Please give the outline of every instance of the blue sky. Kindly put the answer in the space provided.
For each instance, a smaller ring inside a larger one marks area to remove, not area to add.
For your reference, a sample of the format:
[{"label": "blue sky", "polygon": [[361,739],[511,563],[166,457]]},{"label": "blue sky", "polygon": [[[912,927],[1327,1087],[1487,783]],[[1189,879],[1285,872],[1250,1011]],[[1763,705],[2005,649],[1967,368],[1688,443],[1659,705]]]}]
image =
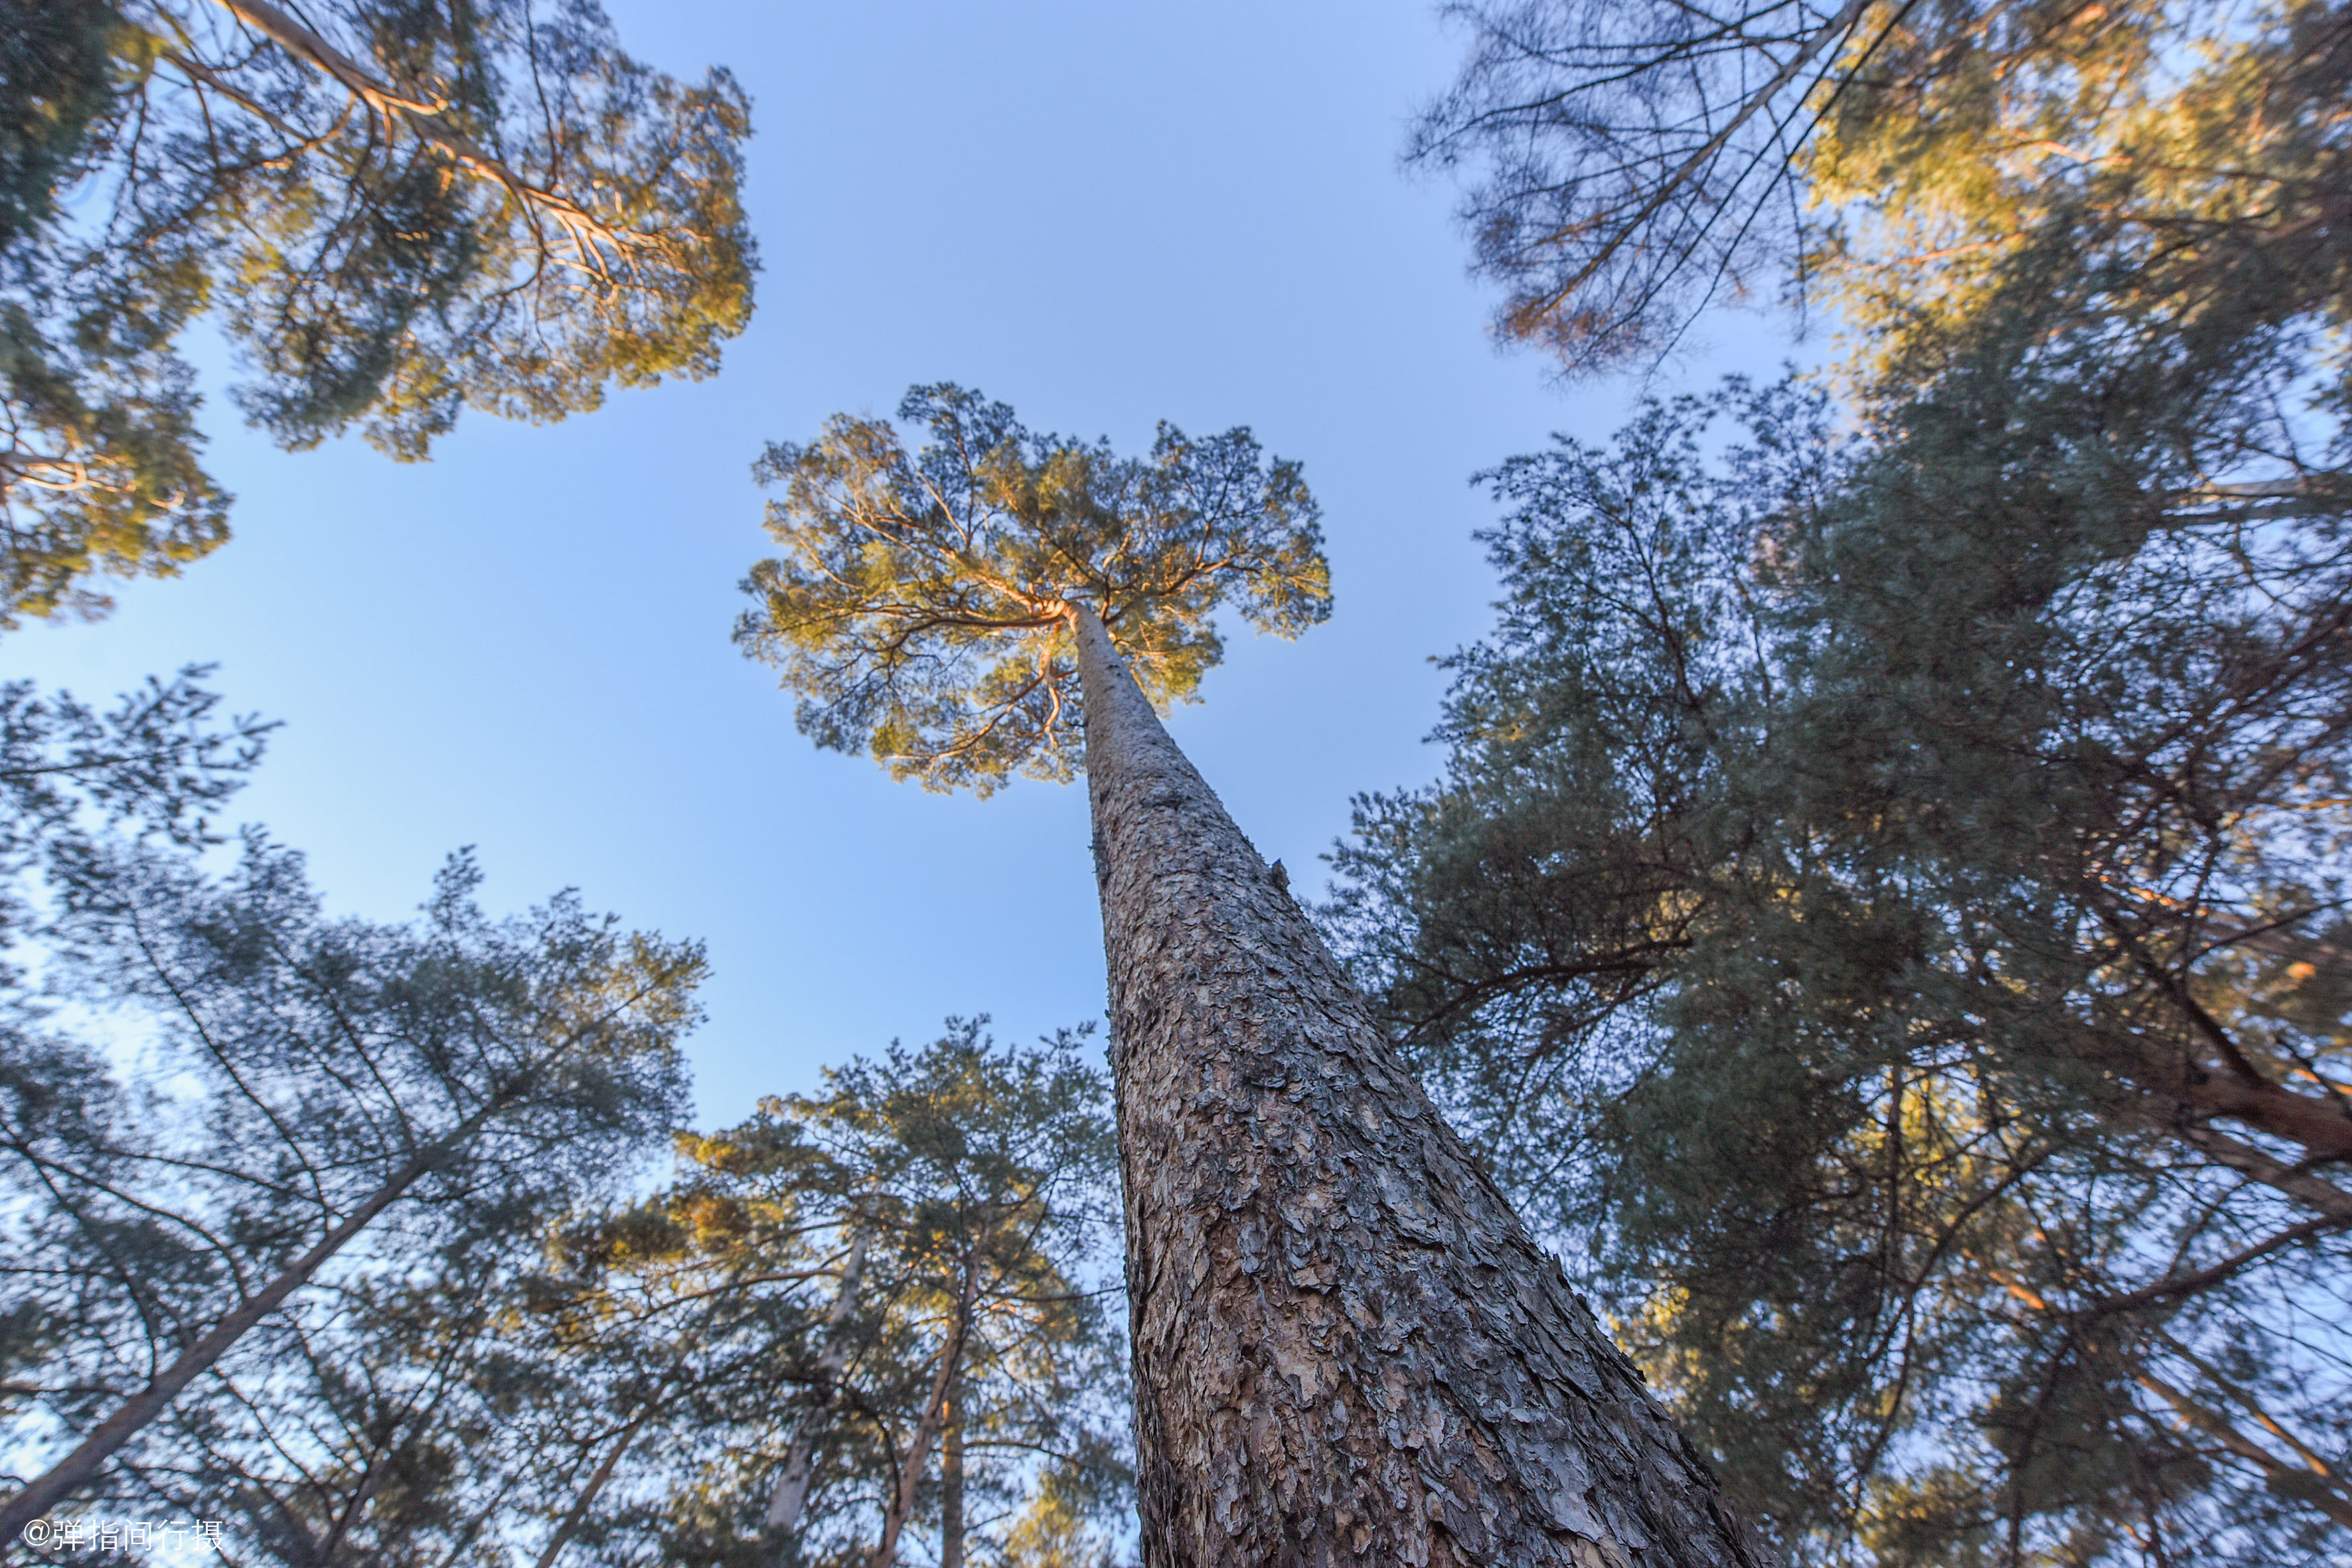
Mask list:
[{"label": "blue sky", "polygon": [[[1444,184],[1400,174],[1394,158],[1412,107],[1446,83],[1459,53],[1426,0],[816,5],[606,0],[631,50],[680,74],[726,63],[755,98],[748,203],[764,257],[758,316],[716,380],[616,395],[603,412],[541,429],[469,415],[428,465],[396,466],[355,441],[288,456],[242,428],[215,382],[206,414],[215,470],[238,497],[233,542],[177,581],[130,584],[102,624],[34,627],[0,642],[0,669],[102,696],[189,660],[214,660],[232,704],[286,721],[265,772],[234,808],[305,851],[332,909],[386,919],[409,912],[449,849],[478,845],[493,907],[517,909],[567,885],[635,924],[707,940],[716,969],[694,1054],[705,1121],[733,1120],[761,1094],[813,1087],[820,1063],[932,1034],[943,1014],[987,1012],[1017,1037],[1100,1016],[1104,984],[1083,790],[1022,783],[987,802],[934,796],[802,740],[772,676],[730,646],[740,577],[765,545],[750,465],[767,439],[809,437],[830,411],[887,413],[911,382],[953,379],[1013,404],[1027,425],[1143,447],[1160,417],[1201,432],[1247,423],[1273,453],[1299,459],[1325,510],[1337,612],[1297,645],[1234,635],[1227,661],[1171,727],[1247,832],[1312,894],[1352,793],[1425,780],[1441,677],[1427,659],[1480,634],[1494,585],[1470,533],[1494,514],[1469,475],[1561,429],[1599,438],[1638,394],[1625,382],[1559,391],[1534,356],[1494,351]],[[1700,364],[1769,369],[1790,351],[1768,322],[1726,318]]]}]

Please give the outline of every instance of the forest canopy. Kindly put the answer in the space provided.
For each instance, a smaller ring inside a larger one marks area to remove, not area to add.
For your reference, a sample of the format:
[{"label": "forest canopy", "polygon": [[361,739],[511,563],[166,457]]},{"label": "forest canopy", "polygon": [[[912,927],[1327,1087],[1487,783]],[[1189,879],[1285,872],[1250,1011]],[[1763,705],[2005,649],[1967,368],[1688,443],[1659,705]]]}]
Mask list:
[{"label": "forest canopy", "polygon": [[570,892],[504,919],[482,911],[474,858],[453,856],[411,922],[330,917],[300,857],[248,827],[231,855],[210,818],[252,775],[274,725],[229,717],[194,668],[102,709],[16,681],[0,688],[0,1412],[24,1485],[0,1501],[6,1537],[68,1551],[79,1520],[212,1520],[242,1561],[385,1563],[866,1563],[876,1537],[960,1541],[1008,1564],[1098,1562],[1111,1550],[1129,1487],[1118,1335],[1098,1276],[1109,1215],[1105,1086],[1075,1030],[1029,1048],[998,1046],[973,1018],[922,1048],[847,1058],[815,1096],[773,1096],[739,1127],[689,1133],[683,1037],[699,1020],[703,950],[593,914]]},{"label": "forest canopy", "polygon": [[1664,350],[1720,287],[1788,290],[1852,334],[1820,382],[1654,399],[1608,444],[1565,437],[1486,476],[1507,516],[1486,538],[1506,589],[1496,632],[1453,656],[1438,785],[1360,799],[1329,917],[1398,1028],[1529,1207],[1545,1214],[1678,1412],[1798,1562],[2322,1562],[2352,1525],[2344,1232],[2352,1226],[2352,1077],[2344,996],[2352,437],[2346,422],[2347,96],[2352,13],[2340,6],[1758,7],[1726,15],[1541,3],[1461,8],[1476,39],[1465,76],[1423,122],[1418,155],[1465,168],[1481,266],[1514,289],[1501,325],[1583,371]]},{"label": "forest canopy", "polygon": [[[278,731],[226,711],[200,665],[105,703],[0,684],[0,1542],[84,1514],[214,1520],[247,1563],[418,1568],[1024,1568],[1328,1561],[1835,1568],[2327,1568],[2352,1532],[2352,0],[1457,1],[1460,72],[1414,122],[1407,162],[1450,176],[1499,338],[1556,378],[1633,373],[1606,416],[1480,474],[1495,624],[1447,657],[1432,783],[1359,796],[1320,906],[1249,841],[1155,715],[1197,698],[1237,626],[1296,637],[1334,606],[1317,496],[1244,426],[1136,447],[1042,431],[954,381],[764,449],[767,535],[734,638],[793,695],[803,733],[940,793],[1087,779],[1113,1026],[1107,1070],[1089,1025],[1009,1046],[972,1014],[697,1121],[686,1073],[707,954],[560,893],[499,914],[466,849],[395,919],[338,914],[299,852],[226,814]],[[175,573],[226,538],[230,500],[205,464],[197,366],[218,333],[236,410],[289,451],[358,435],[397,461],[429,458],[469,408],[532,422],[597,411],[612,389],[711,375],[751,310],[748,94],[724,68],[680,79],[629,53],[592,0],[0,0],[0,629],[101,612],[106,580]],[[1070,171],[989,161],[892,55],[841,75],[954,182],[861,163],[818,244],[885,209],[935,226],[896,297],[810,295],[879,364],[888,331],[945,331],[932,296],[1111,365],[1126,328],[1178,319],[1145,289],[1144,224]],[[881,888],[859,964],[790,953],[757,1052],[850,992],[903,994],[978,952],[1047,950],[1024,888],[1051,848],[988,878],[825,797],[722,830],[726,895],[803,934]],[[553,761],[587,777],[632,742],[660,759],[641,836],[659,860],[694,805],[682,685],[605,683]],[[1666,374],[1735,301],[1837,337],[1817,372],[1678,388]],[[1119,307],[961,289],[1010,249],[1117,269]],[[564,563],[672,564],[693,546],[642,492]],[[1403,462],[1438,448],[1444,388],[1402,353],[1378,376]],[[1315,736],[1292,709],[1218,763],[1286,775]],[[1433,509],[1392,506],[1409,597],[1441,586]],[[591,482],[673,495],[671,451],[614,440]],[[1282,296],[1251,274],[1252,329],[1287,333],[1348,291]],[[833,174],[895,143],[836,120],[794,155]],[[508,784],[467,755],[434,780],[473,810]],[[1269,395],[1276,378],[1204,330],[1215,374]],[[484,666],[495,721],[534,700],[520,666]],[[614,635],[586,611],[533,622],[542,646]],[[942,188],[989,209],[983,225],[942,223]],[[1354,314],[1349,349],[1409,341]],[[551,588],[490,584],[499,611]]]},{"label": "forest canopy", "polygon": [[2021,283],[2054,290],[2075,316],[2175,331],[2267,308],[2281,290],[2304,303],[2275,328],[2309,342],[2341,324],[2346,257],[2344,104],[2352,67],[2352,12],[2325,0],[1921,5],[1897,0],[1770,0],[1706,12],[1661,0],[1465,0],[1446,10],[1471,36],[1470,56],[1452,89],[1424,109],[1409,150],[1412,160],[1458,174],[1478,269],[1507,290],[1496,328],[1584,372],[1668,355],[1707,304],[1738,299],[1792,303],[1855,336],[1874,364],[1935,357]]}]

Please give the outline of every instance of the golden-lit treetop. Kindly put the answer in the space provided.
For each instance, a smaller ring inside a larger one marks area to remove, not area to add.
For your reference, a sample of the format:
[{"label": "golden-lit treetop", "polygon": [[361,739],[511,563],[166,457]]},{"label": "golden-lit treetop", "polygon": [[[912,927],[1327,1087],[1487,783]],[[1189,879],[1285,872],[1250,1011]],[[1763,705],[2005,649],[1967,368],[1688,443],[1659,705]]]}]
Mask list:
[{"label": "golden-lit treetop", "polygon": [[0,0],[0,622],[106,607],[95,578],[172,574],[226,540],[228,499],[201,463],[194,374],[178,342],[197,317],[210,316],[236,356],[230,398],[279,445],[297,449],[352,431],[401,460],[422,459],[467,407],[538,422],[596,409],[611,389],[714,374],[723,344],[749,321],[756,255],[740,198],[749,100],[723,69],[683,81],[630,57],[593,0],[537,7],[524,0]]},{"label": "golden-lit treetop", "polygon": [[2347,259],[2342,212],[2352,115],[2352,7],[2323,4],[2058,4],[1990,9],[1965,30],[1912,21],[1906,7],[1872,37],[1848,40],[1845,89],[1823,105],[1822,124],[1799,163],[1814,209],[1829,220],[1807,262],[1885,368],[1924,349],[1927,370],[1941,361],[2005,288],[2053,289],[2089,320],[2146,321],[2166,333],[2197,332],[2201,322],[2258,310],[2293,336],[2342,323]]},{"label": "golden-lit treetop", "polygon": [[1924,340],[1931,367],[2003,289],[2039,293],[2055,275],[2086,309],[2160,316],[2176,331],[2251,289],[2335,301],[2343,298],[2347,91],[2352,91],[2352,10],[2338,0],[2028,1],[1754,0],[1706,11],[1670,0],[1464,0],[1448,8],[1473,37],[1463,75],[1417,126],[1411,155],[1462,175],[1479,270],[1506,288],[1497,331],[1550,350],[1575,374],[1669,354],[1706,306],[1752,294],[1828,306],[1869,343],[1874,368],[1893,367]]},{"label": "golden-lit treetop", "polygon": [[1027,432],[1009,407],[949,384],[910,389],[898,417],[928,426],[930,442],[910,454],[891,422],[835,416],[814,444],[772,444],[755,471],[782,491],[767,521],[783,553],[756,564],[744,585],[758,602],[737,626],[745,651],[781,668],[783,684],[800,696],[799,725],[823,747],[868,752],[894,773],[933,789],[992,792],[1015,772],[1059,782],[1080,763],[1074,605],[1095,611],[1155,703],[1189,699],[1223,650],[1213,615],[1228,603],[1255,629],[1289,638],[1326,617],[1331,603],[1316,506],[1294,463],[1267,458],[1244,427],[1197,440],[1163,423],[1148,458],[1118,458],[1107,445]]}]

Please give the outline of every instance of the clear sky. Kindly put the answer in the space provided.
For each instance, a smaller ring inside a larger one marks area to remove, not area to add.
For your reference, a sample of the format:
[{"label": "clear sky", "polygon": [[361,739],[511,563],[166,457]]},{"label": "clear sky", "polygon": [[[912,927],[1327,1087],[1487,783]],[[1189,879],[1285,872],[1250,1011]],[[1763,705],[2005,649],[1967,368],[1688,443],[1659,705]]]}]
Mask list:
[{"label": "clear sky", "polygon": [[[1013,404],[1029,426],[1143,447],[1161,417],[1199,432],[1247,423],[1273,453],[1299,459],[1325,510],[1336,614],[1297,645],[1237,635],[1172,731],[1256,843],[1313,896],[1353,792],[1424,781],[1441,678],[1427,659],[1482,632],[1494,586],[1470,533],[1494,514],[1469,475],[1559,430],[1605,436],[1637,395],[1626,383],[1558,391],[1532,355],[1495,352],[1444,184],[1401,174],[1394,160],[1412,109],[1450,79],[1459,53],[1428,0],[758,4],[734,0],[606,0],[631,51],[682,75],[726,63],[755,98],[748,203],[764,258],[756,320],[714,381],[617,395],[602,413],[539,429],[469,414],[428,465],[397,466],[355,441],[288,456],[241,427],[215,381],[205,414],[215,469],[237,496],[232,542],[175,581],[130,585],[105,623],[28,629],[0,642],[0,669],[100,697],[190,660],[213,660],[232,704],[286,721],[264,773],[234,808],[306,852],[332,909],[390,920],[412,911],[449,849],[478,845],[494,908],[519,908],[567,885],[635,924],[707,939],[716,971],[694,1052],[704,1119],[733,1120],[761,1094],[814,1087],[819,1063],[933,1034],[943,1014],[991,1012],[1002,1035],[1023,1037],[1100,1015],[1104,986],[1084,790],[1021,783],[987,802],[934,796],[801,739],[771,675],[730,647],[740,577],[766,544],[749,466],[767,439],[809,437],[830,411],[887,414],[910,382],[952,379]],[[1763,326],[1734,318],[1718,326],[1716,362],[1769,370],[1788,349]]]}]

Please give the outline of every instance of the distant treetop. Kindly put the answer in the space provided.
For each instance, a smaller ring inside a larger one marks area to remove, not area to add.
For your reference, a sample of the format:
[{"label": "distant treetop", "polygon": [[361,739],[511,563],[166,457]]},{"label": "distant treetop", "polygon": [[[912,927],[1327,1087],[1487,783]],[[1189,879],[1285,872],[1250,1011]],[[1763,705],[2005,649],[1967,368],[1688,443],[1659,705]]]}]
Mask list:
[{"label": "distant treetop", "polygon": [[2352,11],[2330,0],[2114,0],[2109,5],[1980,0],[1752,0],[1706,9],[1671,0],[1454,0],[1444,8],[1470,37],[1455,85],[1423,111],[1407,155],[1459,176],[1478,270],[1507,290],[1495,323],[1501,336],[1543,346],[1579,375],[1668,357],[1706,306],[1749,296],[1827,307],[1856,335],[1864,368],[1900,368],[1922,353],[1930,363],[2007,289],[2113,318],[2147,317],[2167,337],[2284,290],[2310,296],[2289,335],[2312,342],[2336,331],[2347,260],[2340,199],[2350,163],[2340,109],[2352,84]]},{"label": "distant treetop", "polygon": [[767,524],[784,553],[756,564],[743,585],[758,603],[740,619],[736,637],[747,653],[781,668],[783,685],[799,694],[798,724],[823,747],[868,752],[898,778],[916,778],[929,789],[992,792],[1013,773],[1066,781],[1081,762],[1074,605],[1096,612],[1156,704],[1191,698],[1223,647],[1212,616],[1228,603],[1255,629],[1291,638],[1328,616],[1331,601],[1316,505],[1294,463],[1266,458],[1245,427],[1196,440],[1163,422],[1148,458],[1118,458],[1107,443],[1030,433],[1006,405],[944,383],[909,390],[898,418],[928,426],[931,440],[911,455],[890,422],[835,416],[814,444],[772,444],[754,473],[783,494],[769,505]]}]

